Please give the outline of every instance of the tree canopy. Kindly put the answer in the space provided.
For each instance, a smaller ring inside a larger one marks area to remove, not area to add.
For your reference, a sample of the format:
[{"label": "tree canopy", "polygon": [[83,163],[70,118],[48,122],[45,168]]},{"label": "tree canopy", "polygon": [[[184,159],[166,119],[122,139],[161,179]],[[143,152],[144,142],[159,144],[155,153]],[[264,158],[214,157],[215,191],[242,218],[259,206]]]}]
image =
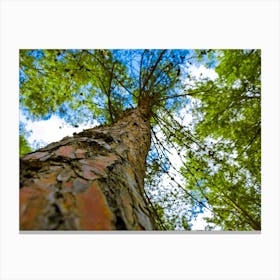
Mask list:
[{"label": "tree canopy", "polygon": [[[260,77],[261,71],[261,58],[259,50],[226,50],[218,52],[219,65],[214,69],[220,77],[214,81],[205,80],[197,82],[193,96],[200,102],[193,109],[196,121],[194,132],[200,143],[200,148],[188,154],[185,160],[185,164],[182,170],[186,179],[187,189],[198,189],[200,199],[204,199],[210,205],[215,214],[207,220],[224,229],[234,230],[261,229],[260,215],[261,209],[261,148],[261,81]],[[194,187],[199,185],[199,188]]]},{"label": "tree canopy", "polygon": [[[201,213],[207,212],[207,229],[236,230],[259,230],[261,226],[261,99],[261,55],[260,50],[128,50],[55,50],[20,50],[20,67],[19,71],[20,89],[20,108],[31,120],[48,119],[54,113],[74,126],[97,121],[102,125],[112,124],[120,118],[126,110],[140,106],[145,107],[151,124],[152,136],[152,145],[147,159],[146,192],[161,229],[191,229],[193,220]],[[194,76],[191,70],[194,65],[211,69],[217,73],[218,78],[214,79]],[[21,135],[21,146],[27,146],[24,141]],[[191,120],[186,120],[189,115]]]}]

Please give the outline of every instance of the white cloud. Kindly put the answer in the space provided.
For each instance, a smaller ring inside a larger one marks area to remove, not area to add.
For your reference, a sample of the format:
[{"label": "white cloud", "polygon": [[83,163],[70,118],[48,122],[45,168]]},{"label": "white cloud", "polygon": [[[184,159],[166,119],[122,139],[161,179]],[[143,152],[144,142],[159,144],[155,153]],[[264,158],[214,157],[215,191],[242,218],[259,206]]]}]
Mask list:
[{"label": "white cloud", "polygon": [[190,68],[189,66],[189,71],[191,75],[196,77],[199,78],[199,77],[208,78],[212,80],[216,80],[214,79],[218,78],[218,74],[212,69],[207,68],[203,65],[201,65],[198,67],[194,65],[193,64]]},{"label": "white cloud", "polygon": [[26,123],[26,127],[27,131],[32,131],[31,135],[28,138],[29,143],[31,144],[35,141],[41,141],[47,144],[60,140],[66,136],[72,136],[75,131],[77,133],[83,130],[94,126],[92,125],[81,125],[77,128],[71,126],[66,124],[62,119],[57,116],[53,116],[48,120],[42,120],[33,122],[27,120],[21,115],[21,119]]},{"label": "white cloud", "polygon": [[196,219],[197,220],[191,221],[192,225],[193,223],[192,230],[205,230],[205,228],[208,224],[207,223],[204,219],[204,218],[209,217],[211,217],[212,216],[210,211],[206,209],[204,209],[204,212],[199,214],[198,215]]}]

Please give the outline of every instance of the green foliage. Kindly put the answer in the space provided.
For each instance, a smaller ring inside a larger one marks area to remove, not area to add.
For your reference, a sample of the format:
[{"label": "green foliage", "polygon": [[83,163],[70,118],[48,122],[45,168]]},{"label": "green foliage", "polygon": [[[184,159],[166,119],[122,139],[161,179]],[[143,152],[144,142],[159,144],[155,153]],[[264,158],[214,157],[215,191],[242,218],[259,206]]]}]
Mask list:
[{"label": "green foliage", "polygon": [[32,148],[29,146],[28,141],[23,137],[25,136],[21,135],[19,136],[20,144],[20,156],[24,155],[30,152],[32,152]]},{"label": "green foliage", "polygon": [[173,221],[166,218],[166,213],[165,215],[164,209],[160,204],[156,203],[153,204],[153,210],[154,208],[155,215],[154,215],[157,222],[159,228],[157,229],[162,230],[174,230],[175,228],[175,223],[174,219]]},{"label": "green foliage", "polygon": [[32,147],[29,144],[26,138],[30,135],[30,132],[26,130],[24,123],[20,122],[20,128],[19,126],[20,131],[19,138],[19,146],[20,156],[21,156],[33,151]]},{"label": "green foliage", "polygon": [[[26,50],[22,50],[20,54],[20,68],[24,74],[20,89],[21,91],[20,99],[22,108],[28,108],[33,118],[45,117],[49,114],[56,112],[63,116],[67,116],[69,109],[75,111],[81,108],[80,113],[75,116],[80,118],[79,123],[88,115],[93,117],[100,114],[104,114],[104,104],[100,104],[104,99],[102,90],[107,90],[109,74],[102,69],[102,64],[94,63],[94,59],[99,59],[102,63],[107,59],[97,52],[94,57],[90,51],[82,50],[38,50],[32,51]],[[102,74],[102,80],[97,76]],[[66,119],[71,122],[73,122],[71,118]]]},{"label": "green foliage", "polygon": [[81,122],[101,118],[101,122],[111,123],[115,121],[125,109],[133,107],[146,102],[155,114],[157,107],[164,106],[166,102],[160,102],[160,98],[171,92],[180,81],[178,71],[186,56],[186,51],[182,50],[20,50],[20,101],[21,107],[29,111],[29,117],[34,119],[45,118],[54,113],[58,114],[74,125]]},{"label": "green foliage", "polygon": [[195,136],[199,139],[200,147],[193,147],[192,151],[187,154],[184,167],[182,169],[185,177],[187,189],[193,190],[198,186],[201,199],[206,198],[214,213],[213,217],[206,220],[212,222],[224,229],[237,230],[259,230],[261,226],[261,125],[261,55],[259,50],[222,50],[218,52],[219,64],[215,70],[220,76],[216,81],[204,80],[196,83],[196,87],[188,92],[198,101],[193,111],[196,117]]}]

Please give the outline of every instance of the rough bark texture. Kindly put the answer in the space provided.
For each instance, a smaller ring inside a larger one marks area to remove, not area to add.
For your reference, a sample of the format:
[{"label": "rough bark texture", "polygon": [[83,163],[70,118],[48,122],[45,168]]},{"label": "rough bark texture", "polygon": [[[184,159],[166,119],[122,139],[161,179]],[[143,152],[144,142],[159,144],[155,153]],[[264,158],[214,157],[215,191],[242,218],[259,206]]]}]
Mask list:
[{"label": "rough bark texture", "polygon": [[20,230],[26,230],[151,230],[156,229],[156,225],[149,210],[148,204],[145,197],[144,190],[145,161],[150,145],[150,126],[146,112],[138,108],[128,111],[124,117],[111,126],[98,127],[86,130],[71,137],[66,137],[60,141],[51,144],[46,147],[22,157],[20,161]]}]

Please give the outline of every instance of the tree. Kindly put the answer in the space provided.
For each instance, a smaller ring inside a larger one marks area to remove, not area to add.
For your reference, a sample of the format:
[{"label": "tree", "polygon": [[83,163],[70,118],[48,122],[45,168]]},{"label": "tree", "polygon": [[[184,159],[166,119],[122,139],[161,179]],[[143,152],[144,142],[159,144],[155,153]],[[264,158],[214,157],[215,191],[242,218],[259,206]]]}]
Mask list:
[{"label": "tree", "polygon": [[261,230],[261,168],[261,87],[261,55],[260,50],[226,50],[217,52],[219,63],[216,68],[219,78],[215,81],[205,80],[197,82],[195,90],[190,90],[198,102],[194,108],[193,112],[196,116],[195,134],[202,149],[196,148],[196,152],[190,152],[185,160],[185,165],[182,169],[186,180],[187,189],[192,190],[197,186],[198,198],[203,199],[210,205],[215,215],[206,220],[229,230]]},{"label": "tree", "polygon": [[28,142],[25,136],[26,134],[27,136],[31,133],[26,131],[24,123],[21,122],[20,125],[19,129],[20,131],[19,140],[20,156],[21,156],[30,152],[32,152],[32,149],[28,143]]},{"label": "tree", "polygon": [[[179,228],[190,230],[190,219],[207,209],[212,213],[211,222],[228,229],[228,219],[232,229],[257,229],[260,211],[252,207],[258,202],[258,188],[251,187],[252,180],[258,181],[258,163],[250,164],[248,160],[242,159],[229,161],[219,159],[219,164],[223,167],[218,170],[210,162],[217,154],[213,147],[205,149],[209,136],[217,144],[218,139],[223,157],[234,155],[241,151],[249,155],[250,150],[259,152],[259,147],[253,138],[248,142],[242,133],[231,135],[240,129],[221,129],[222,122],[208,128],[206,104],[213,103],[208,92],[220,92],[225,96],[229,89],[244,96],[250,95],[253,89],[258,89],[259,83],[253,78],[259,75],[255,68],[249,69],[244,61],[248,51],[229,51],[147,50],[20,50],[20,105],[31,119],[49,118],[51,114],[57,114],[74,126],[97,119],[100,125],[63,139],[22,157],[20,161],[20,229],[127,229],[131,230],[172,229]],[[218,64],[217,71],[221,77],[216,81],[194,81],[189,75],[189,65],[202,59],[206,53],[209,57],[209,62]],[[181,116],[194,100],[199,100],[195,106],[197,119],[193,128],[186,125]],[[237,109],[243,110],[244,127],[251,122],[250,115],[259,113],[257,104],[250,112],[241,104]],[[170,159],[170,154],[176,152],[184,164],[180,171]],[[178,217],[173,216],[178,200],[187,206]],[[239,65],[235,66],[238,74],[234,79],[230,74],[236,58]],[[216,113],[225,100],[221,98],[212,110]],[[232,186],[241,188],[240,196],[236,197],[236,192],[230,191]],[[228,205],[237,205],[234,209],[239,215],[237,220]],[[169,186],[164,194],[159,193],[159,185]],[[228,149],[236,143],[236,137],[240,137],[238,149]],[[244,208],[244,199],[250,199],[250,206]],[[224,178],[223,186],[215,178],[221,177],[222,173]],[[219,188],[208,190],[215,183],[219,183]],[[208,176],[200,176],[201,170],[205,166],[203,173]],[[241,119],[241,113],[236,112],[237,118]],[[229,121],[231,112],[224,118]],[[192,166],[200,166],[195,172]],[[254,60],[255,66],[259,63]],[[163,177],[166,182],[162,184]]]}]

